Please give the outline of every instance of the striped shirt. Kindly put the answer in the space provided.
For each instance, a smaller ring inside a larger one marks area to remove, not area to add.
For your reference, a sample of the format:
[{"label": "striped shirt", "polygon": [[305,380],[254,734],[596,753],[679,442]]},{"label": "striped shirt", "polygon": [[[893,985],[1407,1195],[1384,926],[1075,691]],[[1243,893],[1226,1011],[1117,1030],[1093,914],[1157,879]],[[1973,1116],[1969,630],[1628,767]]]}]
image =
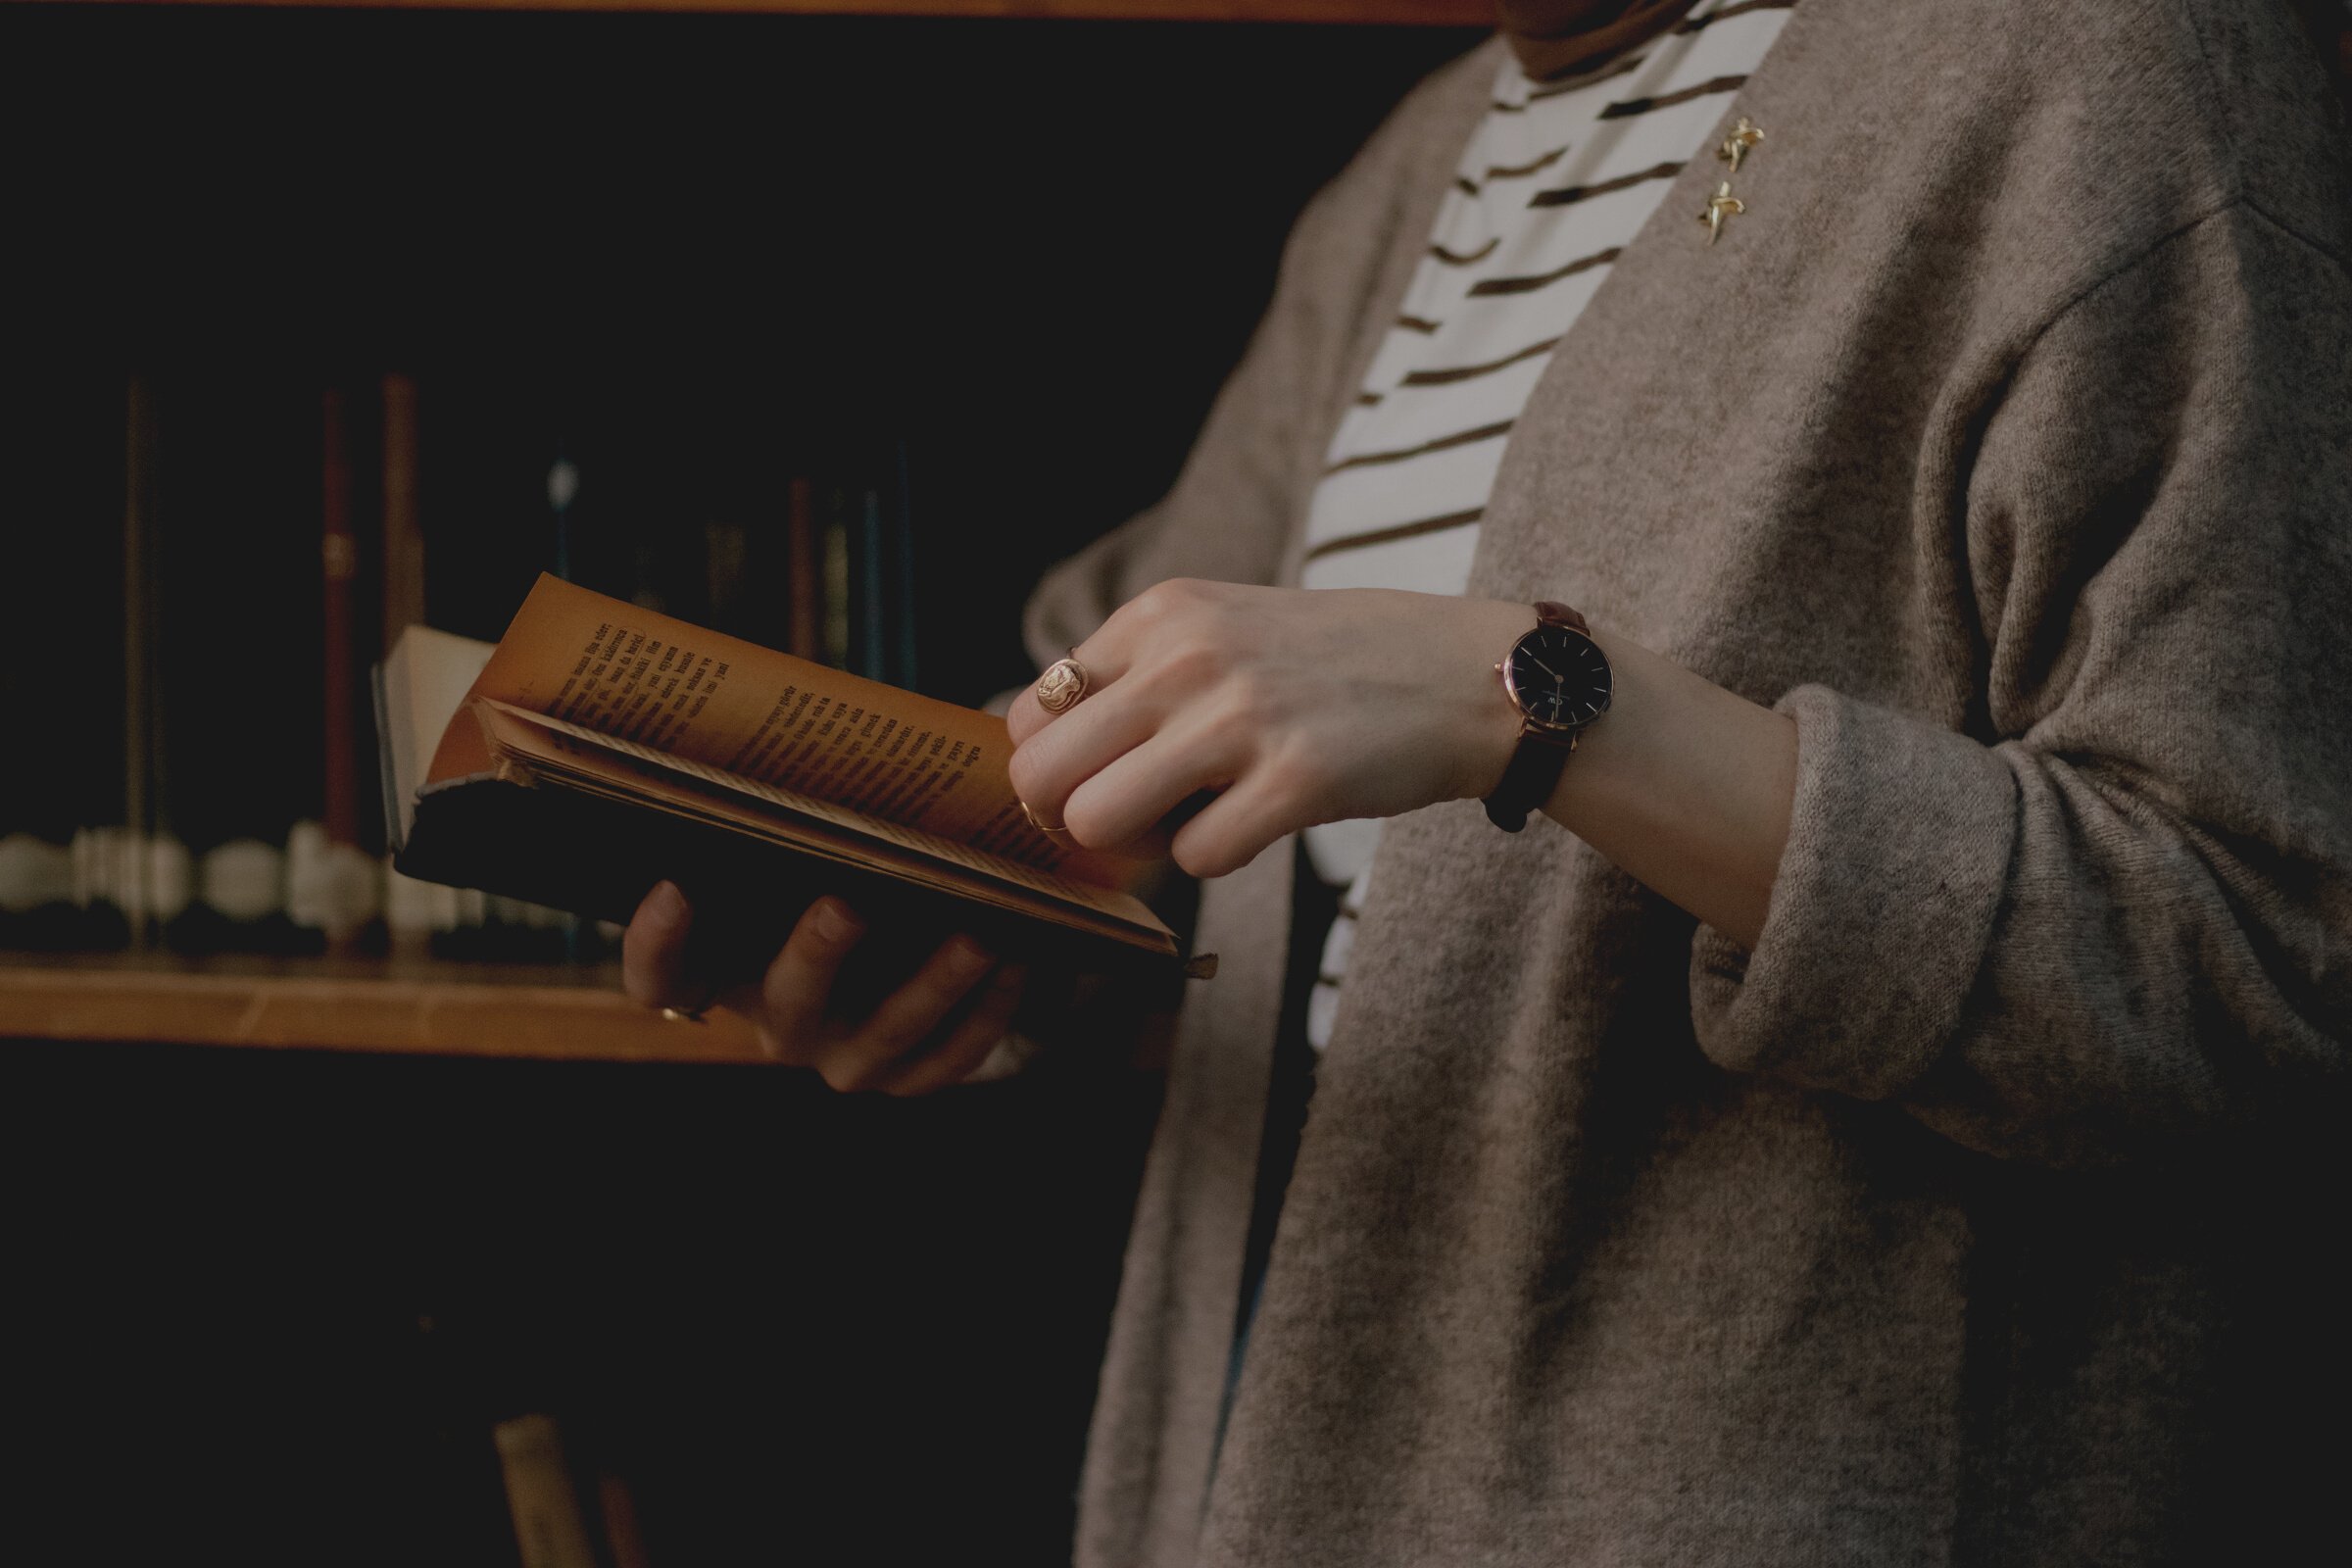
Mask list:
[{"label": "striped shirt", "polygon": [[[1353,405],[1338,428],[1308,513],[1304,588],[1387,587],[1445,594],[1464,591],[1483,512],[1511,427],[1568,329],[1689,161],[1711,156],[1727,105],[1775,41],[1795,0],[1712,0],[1650,44],[1577,77],[1540,84],[1507,60],[1435,223],[1430,245]],[[1327,1044],[1380,826],[1370,819],[1308,828],[1306,849],[1318,876],[1345,891],[1308,1009],[1307,1036],[1318,1052]]]}]

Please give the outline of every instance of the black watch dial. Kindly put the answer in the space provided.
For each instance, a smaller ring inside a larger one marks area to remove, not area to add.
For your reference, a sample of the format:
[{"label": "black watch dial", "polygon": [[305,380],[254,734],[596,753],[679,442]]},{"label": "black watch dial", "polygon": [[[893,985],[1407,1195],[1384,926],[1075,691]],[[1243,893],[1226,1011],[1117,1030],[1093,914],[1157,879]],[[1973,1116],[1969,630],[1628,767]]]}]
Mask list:
[{"label": "black watch dial", "polygon": [[1513,700],[1528,717],[1545,726],[1571,728],[1590,723],[1610,706],[1613,679],[1607,660],[1597,645],[1586,636],[1563,626],[1542,625],[1522,638],[1514,647],[1505,667],[1506,681]]}]

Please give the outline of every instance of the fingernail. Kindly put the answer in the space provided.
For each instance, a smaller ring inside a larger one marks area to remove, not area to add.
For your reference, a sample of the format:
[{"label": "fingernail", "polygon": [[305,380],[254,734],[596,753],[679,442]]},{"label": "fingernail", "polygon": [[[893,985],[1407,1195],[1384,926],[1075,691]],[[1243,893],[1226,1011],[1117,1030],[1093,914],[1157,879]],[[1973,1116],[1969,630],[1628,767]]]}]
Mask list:
[{"label": "fingernail", "polygon": [[957,937],[950,945],[949,963],[959,974],[976,975],[993,961],[993,956],[968,937]]},{"label": "fingernail", "polygon": [[672,881],[664,880],[658,883],[651,896],[654,916],[664,925],[673,925],[687,917],[688,903],[681,889]]},{"label": "fingernail", "polygon": [[860,934],[863,928],[845,906],[834,900],[828,899],[819,903],[816,913],[816,924],[820,935],[833,942],[848,942]]}]

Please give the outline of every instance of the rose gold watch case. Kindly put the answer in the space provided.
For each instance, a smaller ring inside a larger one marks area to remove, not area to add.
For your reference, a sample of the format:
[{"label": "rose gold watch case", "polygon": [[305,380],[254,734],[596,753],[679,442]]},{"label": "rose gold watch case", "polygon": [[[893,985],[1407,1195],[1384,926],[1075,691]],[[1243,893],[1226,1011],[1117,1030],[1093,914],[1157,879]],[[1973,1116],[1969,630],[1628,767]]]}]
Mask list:
[{"label": "rose gold watch case", "polygon": [[[1521,737],[1547,741],[1573,751],[1580,733],[1609,710],[1614,696],[1614,672],[1596,642],[1593,649],[1601,656],[1603,666],[1610,669],[1610,686],[1593,716],[1574,723],[1557,723],[1537,718],[1519,694],[1511,673],[1509,654],[1494,666],[1508,699],[1521,717]],[[1551,626],[1571,631],[1592,643],[1585,616],[1568,607],[1552,602],[1539,602],[1535,607],[1539,617],[1536,631]],[[1531,632],[1514,641],[1513,653],[1517,647]]]}]

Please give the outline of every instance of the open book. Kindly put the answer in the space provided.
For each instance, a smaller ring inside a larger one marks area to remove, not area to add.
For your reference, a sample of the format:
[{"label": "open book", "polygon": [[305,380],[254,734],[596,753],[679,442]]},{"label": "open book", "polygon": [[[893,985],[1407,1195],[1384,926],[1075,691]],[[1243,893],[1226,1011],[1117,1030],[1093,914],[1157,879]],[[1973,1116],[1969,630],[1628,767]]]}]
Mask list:
[{"label": "open book", "polygon": [[[1054,841],[1028,823],[1006,774],[1010,746],[1004,720],[770,651],[543,575],[495,648],[420,628],[406,633],[378,675],[388,824],[396,868],[413,877],[501,894],[602,918],[625,921],[656,881],[677,881],[698,910],[696,941],[726,942],[739,951],[701,954],[715,968],[755,975],[809,902],[828,892],[844,897],[873,924],[889,921],[913,933],[969,931],[1003,955],[1089,969],[1176,968],[1183,957],[1175,934],[1118,882],[1133,866]],[[1198,959],[1184,968],[1204,975],[1214,959]]]}]

